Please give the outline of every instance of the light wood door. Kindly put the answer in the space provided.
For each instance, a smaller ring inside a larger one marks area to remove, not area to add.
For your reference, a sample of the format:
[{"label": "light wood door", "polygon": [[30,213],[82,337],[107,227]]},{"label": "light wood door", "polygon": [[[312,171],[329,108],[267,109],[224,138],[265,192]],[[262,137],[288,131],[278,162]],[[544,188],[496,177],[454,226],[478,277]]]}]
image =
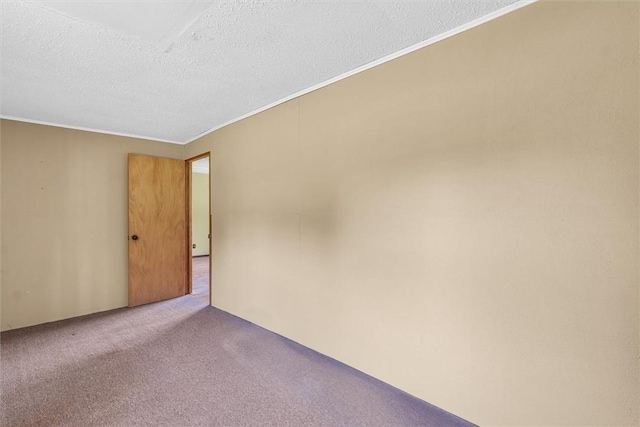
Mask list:
[{"label": "light wood door", "polygon": [[135,306],[185,295],[187,271],[186,252],[187,225],[186,219],[185,172],[185,161],[129,153],[128,162],[129,212],[129,306]]}]

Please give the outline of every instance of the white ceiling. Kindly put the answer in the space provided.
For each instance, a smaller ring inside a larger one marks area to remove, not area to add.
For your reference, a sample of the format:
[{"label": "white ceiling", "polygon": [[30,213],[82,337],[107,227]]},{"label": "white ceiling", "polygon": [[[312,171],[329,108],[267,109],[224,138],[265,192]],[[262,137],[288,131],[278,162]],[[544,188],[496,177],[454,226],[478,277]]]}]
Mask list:
[{"label": "white ceiling", "polygon": [[194,24],[204,11],[212,2],[211,0],[193,1],[182,0],[178,1],[161,1],[109,2],[92,0],[74,1],[30,0],[35,4],[78,21],[100,25],[136,39],[142,43],[153,44],[161,50],[167,50],[184,31]]},{"label": "white ceiling", "polygon": [[208,174],[209,172],[209,157],[201,159],[192,162],[192,171],[196,173]]},{"label": "white ceiling", "polygon": [[531,2],[526,0],[332,1],[136,1],[120,2],[90,1],[74,2],[3,0],[0,7],[1,49],[1,85],[0,116],[185,144],[204,133],[268,106],[385,59],[397,52],[433,41]]}]

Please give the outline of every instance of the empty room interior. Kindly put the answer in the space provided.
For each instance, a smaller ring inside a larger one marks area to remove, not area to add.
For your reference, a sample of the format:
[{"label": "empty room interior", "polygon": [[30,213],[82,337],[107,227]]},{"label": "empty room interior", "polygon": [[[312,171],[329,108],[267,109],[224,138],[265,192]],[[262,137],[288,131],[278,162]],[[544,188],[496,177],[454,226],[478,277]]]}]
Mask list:
[{"label": "empty room interior", "polygon": [[191,294],[206,302],[210,303],[210,231],[210,219],[209,155],[191,162],[191,188],[190,192],[191,198],[191,254],[191,275],[192,279]]},{"label": "empty room interior", "polygon": [[174,1],[72,2],[9,0],[0,4],[0,425],[7,426],[281,426],[638,426],[640,422],[640,1],[471,0],[455,1]]}]

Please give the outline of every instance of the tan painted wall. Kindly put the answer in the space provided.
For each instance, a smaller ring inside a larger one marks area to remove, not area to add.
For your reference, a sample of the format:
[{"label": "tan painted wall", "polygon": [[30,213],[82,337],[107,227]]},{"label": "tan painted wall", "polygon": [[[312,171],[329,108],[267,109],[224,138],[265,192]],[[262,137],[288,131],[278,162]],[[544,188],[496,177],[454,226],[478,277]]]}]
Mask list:
[{"label": "tan painted wall", "polygon": [[183,159],[184,146],[3,120],[0,137],[2,148],[2,260],[1,330],[26,326],[127,306],[127,203],[127,153],[131,152]]},{"label": "tan painted wall", "polygon": [[221,129],[187,146],[187,157],[212,150],[213,278],[214,305],[322,352],[481,425],[637,425],[639,385],[639,39],[640,3],[559,2],[537,3],[479,27]]},{"label": "tan painted wall", "polygon": [[193,172],[192,177],[192,241],[196,246],[192,253],[193,256],[209,255],[209,252],[209,196],[209,186],[208,182],[209,178],[209,174],[197,173]]}]

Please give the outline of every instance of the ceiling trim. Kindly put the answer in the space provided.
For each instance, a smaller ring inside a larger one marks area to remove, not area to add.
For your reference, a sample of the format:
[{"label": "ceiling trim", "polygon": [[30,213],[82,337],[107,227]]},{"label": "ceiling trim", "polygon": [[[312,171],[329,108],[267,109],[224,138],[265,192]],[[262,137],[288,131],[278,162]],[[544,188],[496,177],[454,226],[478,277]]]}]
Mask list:
[{"label": "ceiling trim", "polygon": [[186,141],[176,141],[104,130],[67,125],[51,122],[28,119],[0,114],[0,119],[37,124],[97,133],[175,144],[186,145],[222,128],[291,100],[372,68],[448,38],[485,23],[538,1],[539,0],[520,0],[510,5],[441,34],[371,62],[352,70],[300,91],[221,124],[214,127]]},{"label": "ceiling trim", "polygon": [[520,0],[510,5],[495,11],[475,20],[416,44],[371,62],[352,70],[288,96],[233,119],[206,131],[187,141],[185,145],[195,141],[217,130],[286,102],[344,79],[400,57],[468,30],[538,1],[539,0]]},{"label": "ceiling trim", "polygon": [[43,125],[56,127],[90,132],[103,134],[117,136],[133,138],[174,144],[183,145],[187,144],[184,142],[179,142],[150,137],[117,132],[103,130],[97,129],[74,126],[56,123],[51,122],[27,119],[0,114],[0,119]]}]

